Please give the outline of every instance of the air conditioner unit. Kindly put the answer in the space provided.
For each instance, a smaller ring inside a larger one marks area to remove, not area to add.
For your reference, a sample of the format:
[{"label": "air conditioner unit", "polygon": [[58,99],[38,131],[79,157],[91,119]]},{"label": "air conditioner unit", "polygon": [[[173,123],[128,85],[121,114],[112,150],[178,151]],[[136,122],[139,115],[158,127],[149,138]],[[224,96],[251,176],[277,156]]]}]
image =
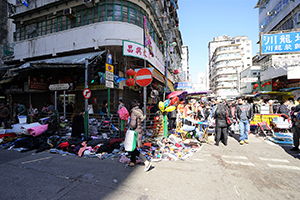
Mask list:
[{"label": "air conditioner unit", "polygon": [[300,22],[300,12],[297,12],[296,17],[296,23],[299,24]]},{"label": "air conditioner unit", "polygon": [[88,7],[93,7],[95,4],[95,0],[83,0],[83,4],[84,4]]},{"label": "air conditioner unit", "polygon": [[260,29],[264,29],[264,25],[262,25],[261,24]]},{"label": "air conditioner unit", "polygon": [[167,7],[170,7],[171,5],[170,1],[167,1],[166,4]]},{"label": "air conditioner unit", "polygon": [[271,12],[267,12],[267,16],[271,16],[276,14],[278,12],[274,11],[269,11]]},{"label": "air conditioner unit", "polygon": [[72,8],[68,8],[63,10],[63,15],[67,16],[69,18],[74,18],[75,16],[74,12],[73,12]]}]

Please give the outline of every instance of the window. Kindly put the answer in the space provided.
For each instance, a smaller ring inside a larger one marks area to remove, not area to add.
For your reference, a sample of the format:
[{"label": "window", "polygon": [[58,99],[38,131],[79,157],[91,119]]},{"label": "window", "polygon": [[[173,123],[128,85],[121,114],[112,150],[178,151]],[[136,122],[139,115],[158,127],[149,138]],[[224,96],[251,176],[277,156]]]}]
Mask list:
[{"label": "window", "polygon": [[122,12],[121,8],[122,9],[121,5],[121,1],[119,0],[115,0],[114,11],[115,17],[114,15],[114,20],[117,21],[122,21]]}]

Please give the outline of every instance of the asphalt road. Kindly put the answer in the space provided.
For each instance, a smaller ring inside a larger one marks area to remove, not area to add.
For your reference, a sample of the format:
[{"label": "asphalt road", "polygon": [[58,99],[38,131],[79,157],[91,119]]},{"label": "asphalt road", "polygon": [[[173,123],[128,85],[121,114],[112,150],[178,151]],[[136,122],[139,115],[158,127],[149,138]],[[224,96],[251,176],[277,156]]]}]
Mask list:
[{"label": "asphalt road", "polygon": [[131,168],[127,168],[116,159],[81,158],[73,156],[65,156],[43,152],[36,154],[32,152],[20,153],[13,150],[0,149],[0,172],[1,176],[0,187],[0,200],[7,200],[15,199],[19,200],[40,200],[89,199],[123,199],[127,200],[174,199],[261,199],[265,200],[272,199],[300,199],[300,162],[299,152],[289,152],[290,146],[279,146],[250,134],[250,144],[241,146],[234,137],[229,137],[228,146],[216,146],[209,144],[204,144],[202,149],[184,161],[163,161],[155,163],[153,169],[145,173],[142,165]]}]

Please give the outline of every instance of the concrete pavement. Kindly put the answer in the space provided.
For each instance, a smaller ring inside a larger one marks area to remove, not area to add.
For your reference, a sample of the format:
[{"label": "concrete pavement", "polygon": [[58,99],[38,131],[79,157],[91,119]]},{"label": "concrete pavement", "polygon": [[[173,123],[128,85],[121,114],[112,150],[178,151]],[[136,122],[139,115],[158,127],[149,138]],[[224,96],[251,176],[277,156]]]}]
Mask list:
[{"label": "concrete pavement", "polygon": [[[164,161],[154,163],[155,168],[145,174],[143,166],[139,165],[134,168],[127,168],[116,159],[81,158],[72,156],[65,156],[43,152],[38,154],[26,153],[22,158],[10,155],[11,159],[6,159],[0,166],[1,179],[0,188],[0,199],[110,199],[218,199],[300,199],[300,162],[298,153],[289,152],[291,146],[283,147],[250,135],[250,144],[241,146],[234,137],[229,137],[228,146],[204,144],[201,150],[185,160],[176,162]],[[1,157],[6,155],[7,151],[0,149]],[[8,152],[12,154],[23,154],[18,152]]]}]

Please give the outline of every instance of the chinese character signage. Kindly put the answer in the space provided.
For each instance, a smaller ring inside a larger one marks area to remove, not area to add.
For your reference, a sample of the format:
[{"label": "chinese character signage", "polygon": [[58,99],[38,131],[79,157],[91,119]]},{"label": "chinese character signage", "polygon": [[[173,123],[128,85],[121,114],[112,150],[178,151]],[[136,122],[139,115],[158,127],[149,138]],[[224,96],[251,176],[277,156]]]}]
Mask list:
[{"label": "chinese character signage", "polygon": [[192,89],[192,83],[188,82],[177,82],[176,84],[175,82],[174,88],[177,89]]},{"label": "chinese character signage", "polygon": [[39,77],[29,77],[29,89],[42,90],[47,90],[47,80],[45,78]]},{"label": "chinese character signage", "polygon": [[125,56],[129,56],[136,57],[147,60],[149,62],[159,71],[164,75],[165,73],[165,69],[164,67],[156,56],[152,57],[148,48],[144,48],[143,45],[135,42],[123,40],[123,55]]},{"label": "chinese character signage", "polygon": [[288,32],[290,33],[285,33],[271,34],[261,35],[261,54],[271,54],[282,53],[295,52],[300,51],[300,32]]}]

